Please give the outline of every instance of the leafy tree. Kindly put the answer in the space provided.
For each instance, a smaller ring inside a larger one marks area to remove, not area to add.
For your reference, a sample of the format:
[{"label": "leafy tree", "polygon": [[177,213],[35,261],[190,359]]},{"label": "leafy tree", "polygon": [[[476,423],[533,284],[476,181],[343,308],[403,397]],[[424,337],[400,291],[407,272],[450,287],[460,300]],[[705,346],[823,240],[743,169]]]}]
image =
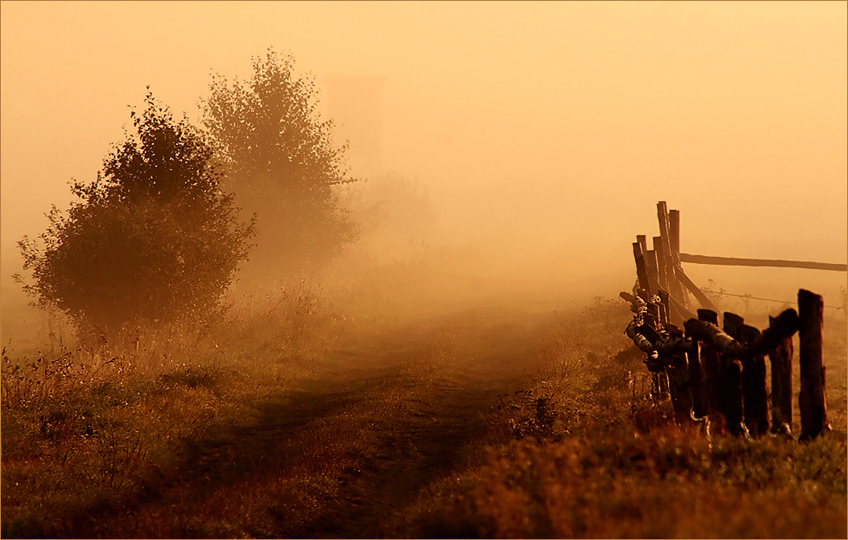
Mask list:
[{"label": "leafy tree", "polygon": [[54,206],[48,215],[49,227],[40,237],[41,242],[25,237],[19,244],[24,260],[24,270],[32,273],[33,282],[23,286],[41,307],[55,307],[67,314],[81,331],[95,330],[113,334],[127,324],[203,319],[221,308],[220,299],[232,280],[240,262],[246,259],[255,224],[240,222],[232,195],[220,190],[221,177],[213,166],[212,149],[186,119],[176,122],[167,107],[160,106],[149,92],[143,114],[131,113],[136,134],[126,133],[126,140],[112,149],[94,183],[73,182],[72,191],[77,198],[65,214]]},{"label": "leafy tree", "polygon": [[235,80],[231,83],[220,75],[213,76],[210,86],[211,96],[202,103],[204,125],[221,162],[225,166],[228,189],[232,189],[245,209],[257,214],[258,235],[257,248],[252,261],[261,270],[271,269],[276,276],[291,275],[316,269],[338,254],[344,245],[355,239],[358,230],[347,212],[341,208],[337,187],[355,180],[349,177],[343,160],[347,145],[335,146],[332,141],[333,122],[322,120],[317,109],[317,93],[313,80],[294,75],[294,59],[289,55],[279,56],[270,48],[265,58],[253,58],[253,76],[247,81]]}]

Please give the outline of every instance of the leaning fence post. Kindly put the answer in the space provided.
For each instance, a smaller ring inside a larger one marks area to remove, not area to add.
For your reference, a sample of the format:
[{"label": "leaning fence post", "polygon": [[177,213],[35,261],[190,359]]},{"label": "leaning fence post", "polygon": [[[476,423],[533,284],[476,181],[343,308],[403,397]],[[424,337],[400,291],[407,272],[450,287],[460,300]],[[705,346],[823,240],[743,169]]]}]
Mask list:
[{"label": "leaning fence post", "polygon": [[668,326],[671,322],[671,315],[669,299],[669,295],[667,291],[663,289],[659,289],[657,294],[660,299],[659,307],[661,308],[660,315],[660,321],[664,326]]},{"label": "leaning fence post", "polygon": [[650,295],[656,295],[659,287],[658,274],[658,263],[656,254],[654,250],[649,250],[645,252],[646,271],[647,269],[648,279],[651,284],[651,288]]},{"label": "leaning fence post", "polygon": [[[793,348],[792,335],[784,338],[768,351],[771,367],[772,415],[772,432],[791,435],[792,427],[792,364]],[[769,328],[774,328],[776,319],[769,316]]]},{"label": "leaning fence post", "polygon": [[[657,289],[656,272],[652,275],[648,268],[648,253],[646,235],[638,235],[636,236],[642,258],[646,281],[642,287],[648,295],[644,300],[649,300],[652,295],[656,294]],[[634,254],[636,247],[634,243]]]},{"label": "leaning fence post", "polygon": [[718,309],[715,305],[690,279],[680,267],[678,276],[681,281],[690,291],[701,304],[705,308],[717,312]]},{"label": "leaning fence post", "polygon": [[647,249],[647,244],[646,235],[637,235],[636,238],[637,238],[637,242],[640,244],[641,248],[643,254],[647,252],[648,248]]},{"label": "leaning fence post", "polygon": [[831,428],[827,423],[826,398],[824,383],[825,369],[822,363],[822,344],[823,300],[821,296],[801,288],[798,293],[800,351],[799,349],[800,381],[799,405],[801,416],[801,439],[812,439]]},{"label": "leaning fence post", "polygon": [[681,264],[679,255],[680,251],[680,215],[679,210],[669,210],[668,216],[669,224],[669,240],[671,265],[673,272],[672,293],[686,309],[690,306],[687,293],[680,281],[678,275]]},{"label": "leaning fence post", "polygon": [[671,265],[671,251],[669,235],[669,219],[667,205],[665,201],[659,201],[657,204],[657,213],[660,236],[653,239],[654,243],[654,248],[658,256],[661,280],[664,278],[663,288],[673,294],[678,294],[670,285],[674,279],[674,271]]},{"label": "leaning fence post", "polygon": [[[666,313],[666,320],[664,321],[666,324],[670,323],[676,326],[681,325],[684,321],[683,317],[673,303],[669,289],[665,287],[661,287],[658,291],[661,301],[664,306]],[[668,285],[673,278],[673,274],[671,270],[670,266],[666,265],[666,285]],[[668,264],[668,258],[664,256],[658,251],[658,261],[664,258]],[[661,245],[657,245],[657,250],[662,250]]]},{"label": "leaning fence post", "polygon": [[657,261],[658,283],[659,287],[669,292],[669,267],[666,247],[661,237],[653,237],[653,246]]}]

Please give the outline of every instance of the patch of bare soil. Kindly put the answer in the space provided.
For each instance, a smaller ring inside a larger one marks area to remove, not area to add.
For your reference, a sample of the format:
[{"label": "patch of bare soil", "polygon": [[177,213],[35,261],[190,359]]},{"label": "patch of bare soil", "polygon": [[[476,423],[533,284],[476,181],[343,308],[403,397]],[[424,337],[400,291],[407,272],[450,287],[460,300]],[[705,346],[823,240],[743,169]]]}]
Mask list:
[{"label": "patch of bare soil", "polygon": [[353,337],[323,360],[317,376],[291,388],[252,404],[253,416],[236,425],[219,425],[187,450],[184,461],[129,507],[114,503],[102,511],[82,516],[78,529],[96,537],[113,535],[189,537],[378,537],[389,533],[381,526],[396,515],[424,486],[468,465],[487,438],[486,415],[501,394],[517,389],[537,358],[541,321],[516,323],[505,320],[485,320],[470,311],[410,328]]}]

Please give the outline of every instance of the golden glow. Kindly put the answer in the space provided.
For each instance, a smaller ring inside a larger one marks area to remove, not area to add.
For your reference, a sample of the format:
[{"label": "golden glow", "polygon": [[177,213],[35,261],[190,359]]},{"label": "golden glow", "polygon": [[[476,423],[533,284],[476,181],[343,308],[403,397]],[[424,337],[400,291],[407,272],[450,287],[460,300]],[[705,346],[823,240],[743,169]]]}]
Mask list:
[{"label": "golden glow", "polygon": [[[446,243],[475,246],[485,266],[500,275],[569,283],[576,278],[604,277],[602,294],[631,286],[630,242],[635,234],[656,234],[655,202],[662,199],[682,212],[682,250],[706,254],[845,262],[848,224],[846,2],[471,3],[93,2],[2,2],[2,284],[9,292],[9,275],[20,268],[14,244],[23,234],[38,235],[46,223],[41,217],[52,204],[67,205],[69,179],[91,180],[128,118],[128,105],[139,106],[148,84],[159,99],[194,119],[212,71],[231,77],[250,75],[250,58],[269,47],[292,52],[302,72],[312,72],[325,98],[327,81],[339,75],[361,75],[381,79],[380,170],[394,171],[427,187],[440,219],[428,239],[431,247]],[[356,129],[339,130],[357,147]]]}]

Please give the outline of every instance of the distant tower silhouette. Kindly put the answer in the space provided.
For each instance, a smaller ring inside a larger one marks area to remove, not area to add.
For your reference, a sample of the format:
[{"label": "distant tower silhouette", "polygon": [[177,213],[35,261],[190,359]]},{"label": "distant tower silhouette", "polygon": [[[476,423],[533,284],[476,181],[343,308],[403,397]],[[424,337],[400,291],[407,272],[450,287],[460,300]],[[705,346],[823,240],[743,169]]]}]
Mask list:
[{"label": "distant tower silhouette", "polygon": [[368,177],[382,173],[382,92],[385,76],[350,74],[334,74],[327,77],[327,114],[335,122],[336,128],[334,139],[338,143],[349,141],[348,161],[351,167],[351,174],[356,177]]}]

